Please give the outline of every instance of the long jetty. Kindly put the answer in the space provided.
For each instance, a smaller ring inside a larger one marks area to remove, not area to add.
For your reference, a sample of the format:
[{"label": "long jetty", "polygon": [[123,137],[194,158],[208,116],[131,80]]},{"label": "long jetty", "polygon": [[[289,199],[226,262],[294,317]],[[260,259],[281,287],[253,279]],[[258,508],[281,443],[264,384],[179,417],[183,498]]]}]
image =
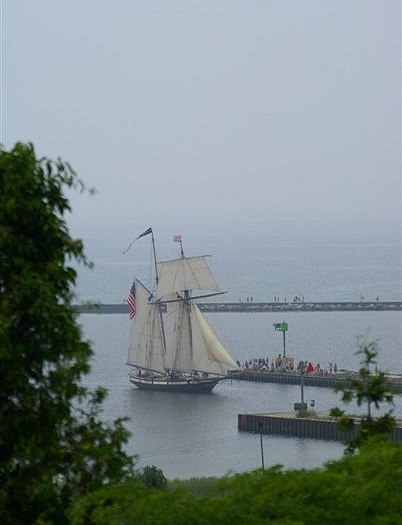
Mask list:
[{"label": "long jetty", "polygon": [[[300,301],[284,302],[246,302],[240,301],[236,303],[232,302],[218,303],[198,303],[199,308],[205,312],[223,312],[232,313],[239,312],[244,313],[277,312],[311,312],[376,311],[402,311],[402,302],[395,301],[385,302],[376,301],[344,302],[304,302]],[[114,304],[106,304],[98,302],[86,302],[74,306],[79,313],[102,314],[127,314],[128,308],[126,303]]]},{"label": "long jetty", "polygon": [[[304,386],[327,388],[334,388],[339,385],[348,388],[351,384],[350,380],[356,376],[356,372],[350,371],[343,371],[335,373],[325,374],[315,373],[306,373],[301,376],[300,372],[292,371],[280,372],[282,371],[258,371],[243,369],[245,370],[229,372],[229,378],[239,380],[255,382],[260,382],[293,385],[300,385],[302,381]],[[398,394],[402,393],[402,375],[397,374],[393,375],[387,374],[386,379],[390,387]]]}]

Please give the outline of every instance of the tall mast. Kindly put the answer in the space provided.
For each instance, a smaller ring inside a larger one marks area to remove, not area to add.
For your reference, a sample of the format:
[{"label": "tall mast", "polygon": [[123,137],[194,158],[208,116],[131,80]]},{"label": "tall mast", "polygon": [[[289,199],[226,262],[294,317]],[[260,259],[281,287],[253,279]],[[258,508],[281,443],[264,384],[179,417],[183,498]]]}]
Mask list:
[{"label": "tall mast", "polygon": [[[163,314],[160,302],[158,299],[157,304],[158,302],[159,323],[160,321],[162,340],[162,344],[164,352],[165,355],[166,353],[166,342],[165,327],[163,318]],[[155,243],[153,231],[152,229],[151,234],[152,244],[154,260],[155,272],[155,281],[157,287],[159,280],[158,268],[157,263]]]},{"label": "tall mast", "polygon": [[181,234],[179,240],[181,252],[181,257],[184,258],[184,254],[182,242],[182,239]]},{"label": "tall mast", "polygon": [[154,237],[153,231],[152,229],[151,234],[152,243],[154,260],[155,272],[155,277],[156,285],[158,284],[159,278],[157,264],[156,253]]},{"label": "tall mast", "polygon": [[[178,240],[180,244],[181,256],[182,259],[184,259],[184,254],[182,240],[182,235],[178,236]],[[184,299],[188,301],[190,298],[190,291],[188,290],[184,290]]]}]

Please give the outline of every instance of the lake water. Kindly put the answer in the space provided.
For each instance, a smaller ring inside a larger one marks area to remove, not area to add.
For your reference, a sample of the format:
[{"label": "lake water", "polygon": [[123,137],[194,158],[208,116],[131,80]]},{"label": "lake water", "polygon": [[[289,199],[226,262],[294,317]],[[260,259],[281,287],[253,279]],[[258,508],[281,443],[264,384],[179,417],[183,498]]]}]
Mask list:
[{"label": "lake water", "polygon": [[[128,383],[126,362],[129,325],[127,315],[88,314],[80,316],[85,335],[92,341],[95,354],[91,373],[85,382],[92,387],[101,385],[108,389],[109,396],[105,404],[105,417],[110,420],[122,416],[130,418],[126,426],[133,433],[129,443],[130,453],[139,455],[138,466],[153,464],[162,469],[167,477],[220,476],[231,471],[244,471],[259,468],[261,464],[259,436],[237,432],[237,413],[292,411],[294,402],[300,401],[300,388],[296,386],[230,381],[219,384],[210,395],[164,394],[140,391]],[[308,358],[315,362],[319,359],[323,367],[331,361],[347,368],[356,368],[359,359],[355,354],[354,333],[364,333],[369,330],[371,335],[381,343],[381,363],[390,365],[389,370],[401,373],[400,332],[401,317],[399,312],[379,313],[335,313],[294,313],[285,315],[289,325],[288,342],[288,355]],[[283,318],[272,313],[250,314],[208,314],[209,320],[228,345],[234,357],[242,360],[255,356],[274,357],[281,348],[281,334],[272,331],[272,323]],[[342,456],[343,446],[337,443],[291,438],[263,436],[265,466],[280,463],[289,468],[316,467],[328,460]],[[304,387],[306,402],[314,399],[318,412],[339,405],[339,398],[329,389]],[[402,403],[399,395],[396,399],[395,414],[402,418]],[[250,333],[252,344],[248,343]]]},{"label": "lake water", "polygon": [[[216,476],[259,468],[261,464],[260,436],[237,432],[237,413],[292,411],[294,402],[300,401],[300,386],[227,381],[220,383],[211,395],[167,394],[140,391],[128,383],[126,360],[130,325],[128,315],[87,314],[80,317],[84,336],[92,341],[94,356],[91,374],[84,379],[87,386],[104,386],[109,392],[104,411],[105,418],[110,420],[121,416],[129,418],[127,425],[132,434],[128,447],[130,453],[138,455],[138,467],[150,464],[160,467],[167,477]],[[211,253],[210,264],[220,285],[229,292],[223,300],[236,301],[252,297],[254,301],[270,301],[275,295],[290,300],[296,295],[312,301],[329,300],[384,300],[401,300],[400,267],[400,241],[397,237],[351,233],[345,238],[341,235],[303,232],[298,236],[258,224],[249,224],[235,230],[227,225],[218,230],[193,226],[185,249],[188,254]],[[287,354],[297,360],[306,359],[325,367],[334,362],[339,368],[356,369],[360,362],[356,355],[359,337],[379,343],[379,367],[390,372],[402,374],[401,329],[401,312],[286,312],[282,313],[211,313],[206,316],[234,357],[241,360],[257,357],[275,357],[282,349],[282,334],[274,331],[272,324],[286,320],[289,325],[286,342]],[[95,227],[83,235],[89,258],[95,262],[95,271],[80,271],[77,294],[80,300],[99,300],[106,303],[121,302],[126,296],[135,275],[146,282],[149,276],[150,248],[147,237],[137,242],[126,256],[121,253],[132,239],[122,234],[120,229],[100,233]],[[317,467],[342,455],[343,446],[338,443],[292,438],[263,436],[265,465],[283,464],[287,468]],[[330,389],[305,387],[305,401],[314,400],[318,412],[340,405],[338,396]],[[178,247],[167,234],[160,247],[160,258],[164,259],[176,256]],[[402,418],[401,395],[396,397],[394,413]]]}]

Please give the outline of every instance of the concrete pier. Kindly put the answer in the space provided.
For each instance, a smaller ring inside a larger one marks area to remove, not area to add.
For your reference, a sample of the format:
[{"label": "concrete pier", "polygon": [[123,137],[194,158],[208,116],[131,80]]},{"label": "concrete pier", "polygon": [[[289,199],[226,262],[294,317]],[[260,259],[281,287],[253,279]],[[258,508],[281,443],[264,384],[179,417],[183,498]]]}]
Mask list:
[{"label": "concrete pier", "polygon": [[[300,385],[301,381],[301,374],[296,372],[262,371],[242,370],[244,371],[228,373],[231,379],[258,382],[263,382],[285,384]],[[353,372],[342,372],[323,375],[316,373],[307,373],[303,375],[304,386],[309,386],[329,388],[334,388],[340,384],[346,387],[350,387],[350,378]],[[388,375],[387,378],[391,387],[394,389],[395,393],[402,393],[402,375]]]},{"label": "concrete pier", "polygon": [[[348,311],[402,311],[402,302],[376,302],[264,302],[212,303],[197,303],[201,310],[205,312],[223,312],[232,313],[237,312],[248,313],[271,312],[303,312]],[[128,307],[126,303],[116,304],[105,304],[97,302],[87,302],[75,306],[79,313],[120,314],[128,313]]]},{"label": "concrete pier", "polygon": [[[295,413],[278,413],[276,414],[238,414],[238,430],[253,433],[261,433],[267,435],[278,435],[292,437],[328,440],[346,442],[351,440],[357,435],[360,426],[358,422],[355,422],[353,431],[349,432],[343,432],[339,430],[337,422],[326,415],[317,416],[316,418],[310,417],[305,418],[297,417]],[[402,423],[398,422],[391,436],[391,441],[402,441]]]}]

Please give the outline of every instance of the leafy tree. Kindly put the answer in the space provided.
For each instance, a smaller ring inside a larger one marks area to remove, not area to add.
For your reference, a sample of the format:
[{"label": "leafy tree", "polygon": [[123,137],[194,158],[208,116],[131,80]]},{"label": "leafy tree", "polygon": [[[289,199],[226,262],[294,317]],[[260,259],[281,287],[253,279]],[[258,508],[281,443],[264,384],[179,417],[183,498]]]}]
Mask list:
[{"label": "leafy tree", "polygon": [[275,524],[282,525],[372,525],[401,523],[402,509],[402,446],[394,444],[381,443],[376,446],[363,445],[357,454],[344,456],[341,460],[331,462],[321,469],[307,470],[284,470],[278,466],[269,469],[217,479],[215,483],[208,482],[208,490],[196,495],[192,489],[186,489],[186,482],[173,484],[175,490],[171,490],[170,485],[164,490],[149,490],[134,480],[110,487],[106,487],[84,496],[75,502],[69,513],[71,525],[120,525],[124,523],[132,525],[207,525],[211,523],[218,525],[240,524],[249,525]]},{"label": "leafy tree", "polygon": [[70,237],[64,216],[71,211],[64,189],[86,189],[68,164],[59,160],[37,159],[32,144],[17,143],[10,151],[0,150],[0,523],[7,524],[66,523],[65,510],[74,498],[107,483],[121,481],[132,472],[132,459],[123,451],[128,435],[121,418],[108,425],[99,418],[106,391],[99,389],[91,393],[81,384],[82,375],[89,373],[89,360],[92,354],[89,343],[83,340],[72,301],[76,274],[71,263],[88,264],[81,241]]},{"label": "leafy tree", "polygon": [[163,471],[157,467],[152,465],[146,465],[143,469],[139,476],[145,485],[149,488],[159,488],[159,489],[167,487],[167,480],[163,473]]},{"label": "leafy tree", "polygon": [[[370,343],[364,342],[359,344],[359,351],[356,353],[362,355],[361,366],[356,377],[350,378],[350,386],[338,385],[335,389],[342,393],[342,400],[346,405],[354,401],[360,406],[365,405],[367,409],[367,413],[359,418],[360,429],[358,435],[347,444],[346,452],[352,453],[359,447],[368,440],[373,439],[387,439],[395,424],[395,419],[392,413],[392,409],[379,417],[373,417],[373,407],[378,410],[383,402],[393,405],[393,392],[386,377],[384,372],[377,370],[376,361],[378,353],[378,345],[375,341]],[[340,426],[344,430],[352,430],[354,427],[354,418],[338,408],[333,408],[330,413],[332,416],[337,418]]]}]

